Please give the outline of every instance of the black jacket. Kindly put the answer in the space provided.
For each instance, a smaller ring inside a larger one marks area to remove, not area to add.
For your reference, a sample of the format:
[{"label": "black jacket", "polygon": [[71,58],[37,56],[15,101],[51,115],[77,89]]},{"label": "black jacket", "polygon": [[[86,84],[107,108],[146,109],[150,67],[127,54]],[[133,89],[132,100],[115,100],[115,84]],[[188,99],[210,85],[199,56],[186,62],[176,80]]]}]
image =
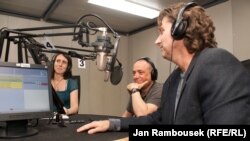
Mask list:
[{"label": "black jacket", "polygon": [[[162,95],[161,105],[157,111],[145,117],[133,118],[121,118],[121,130],[128,129],[128,125],[137,124],[183,124],[181,125],[191,124],[250,124],[250,77],[247,71],[241,63],[231,54],[223,49],[215,48],[207,48],[196,54],[192,60],[184,77],[183,85],[177,108],[175,113],[175,105],[177,89],[180,79],[181,70],[178,68],[174,71],[165,82]],[[174,112],[176,117],[174,119]]]}]

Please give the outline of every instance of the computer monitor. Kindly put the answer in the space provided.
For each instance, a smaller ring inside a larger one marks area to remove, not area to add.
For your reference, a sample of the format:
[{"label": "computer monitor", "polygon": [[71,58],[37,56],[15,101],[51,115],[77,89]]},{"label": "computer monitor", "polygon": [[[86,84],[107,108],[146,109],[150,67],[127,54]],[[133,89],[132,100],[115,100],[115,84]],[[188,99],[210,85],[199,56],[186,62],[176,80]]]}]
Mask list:
[{"label": "computer monitor", "polygon": [[36,119],[52,117],[53,115],[53,103],[51,91],[50,74],[50,70],[48,66],[41,65],[16,63],[0,62],[0,122],[4,123],[0,129],[0,138],[15,138],[29,136],[37,134],[39,132],[36,129],[28,126],[28,121],[31,119]]}]

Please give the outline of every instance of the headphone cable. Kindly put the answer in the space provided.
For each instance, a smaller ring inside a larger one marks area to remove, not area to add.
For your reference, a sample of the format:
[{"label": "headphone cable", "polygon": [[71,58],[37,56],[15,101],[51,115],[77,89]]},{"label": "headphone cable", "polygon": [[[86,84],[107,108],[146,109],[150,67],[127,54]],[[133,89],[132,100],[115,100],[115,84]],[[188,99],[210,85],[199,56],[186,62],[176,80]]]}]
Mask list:
[{"label": "headphone cable", "polygon": [[[171,52],[170,61],[169,72],[169,76],[171,76],[172,66],[171,63],[172,65],[173,53],[173,45],[175,40],[173,39],[171,48]],[[170,83],[171,81],[171,77],[170,78]]]}]

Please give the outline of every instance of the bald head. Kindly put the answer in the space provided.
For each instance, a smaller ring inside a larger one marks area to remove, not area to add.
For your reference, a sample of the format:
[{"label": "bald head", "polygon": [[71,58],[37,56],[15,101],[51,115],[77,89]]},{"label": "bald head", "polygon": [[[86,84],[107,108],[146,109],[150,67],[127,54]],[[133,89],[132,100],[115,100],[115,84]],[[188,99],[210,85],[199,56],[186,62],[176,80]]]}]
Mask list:
[{"label": "bald head", "polygon": [[135,62],[133,66],[133,78],[134,82],[138,83],[139,84],[144,83],[142,82],[148,81],[148,84],[145,85],[145,87],[149,86],[152,82],[153,84],[153,81],[151,75],[152,69],[153,69],[151,65],[145,60],[139,60]]}]

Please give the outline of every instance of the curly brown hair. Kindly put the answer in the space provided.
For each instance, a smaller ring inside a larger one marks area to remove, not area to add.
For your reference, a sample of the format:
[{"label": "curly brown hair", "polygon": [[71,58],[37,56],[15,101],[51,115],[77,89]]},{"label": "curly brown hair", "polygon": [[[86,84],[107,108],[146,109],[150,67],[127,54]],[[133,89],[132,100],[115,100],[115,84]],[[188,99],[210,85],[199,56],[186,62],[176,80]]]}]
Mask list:
[{"label": "curly brown hair", "polygon": [[[183,14],[183,20],[186,20],[188,24],[185,34],[183,38],[184,44],[186,46],[189,53],[192,53],[200,51],[207,47],[212,48],[218,47],[217,46],[217,42],[216,42],[214,33],[215,29],[213,22],[210,17],[206,12],[205,9],[200,6],[193,6],[193,7],[186,9],[184,13]],[[184,6],[185,3],[180,3],[173,5],[161,11],[157,20],[158,24],[158,26],[161,26],[163,18],[166,17],[168,18],[168,21],[173,23],[175,22],[180,9]]]}]

